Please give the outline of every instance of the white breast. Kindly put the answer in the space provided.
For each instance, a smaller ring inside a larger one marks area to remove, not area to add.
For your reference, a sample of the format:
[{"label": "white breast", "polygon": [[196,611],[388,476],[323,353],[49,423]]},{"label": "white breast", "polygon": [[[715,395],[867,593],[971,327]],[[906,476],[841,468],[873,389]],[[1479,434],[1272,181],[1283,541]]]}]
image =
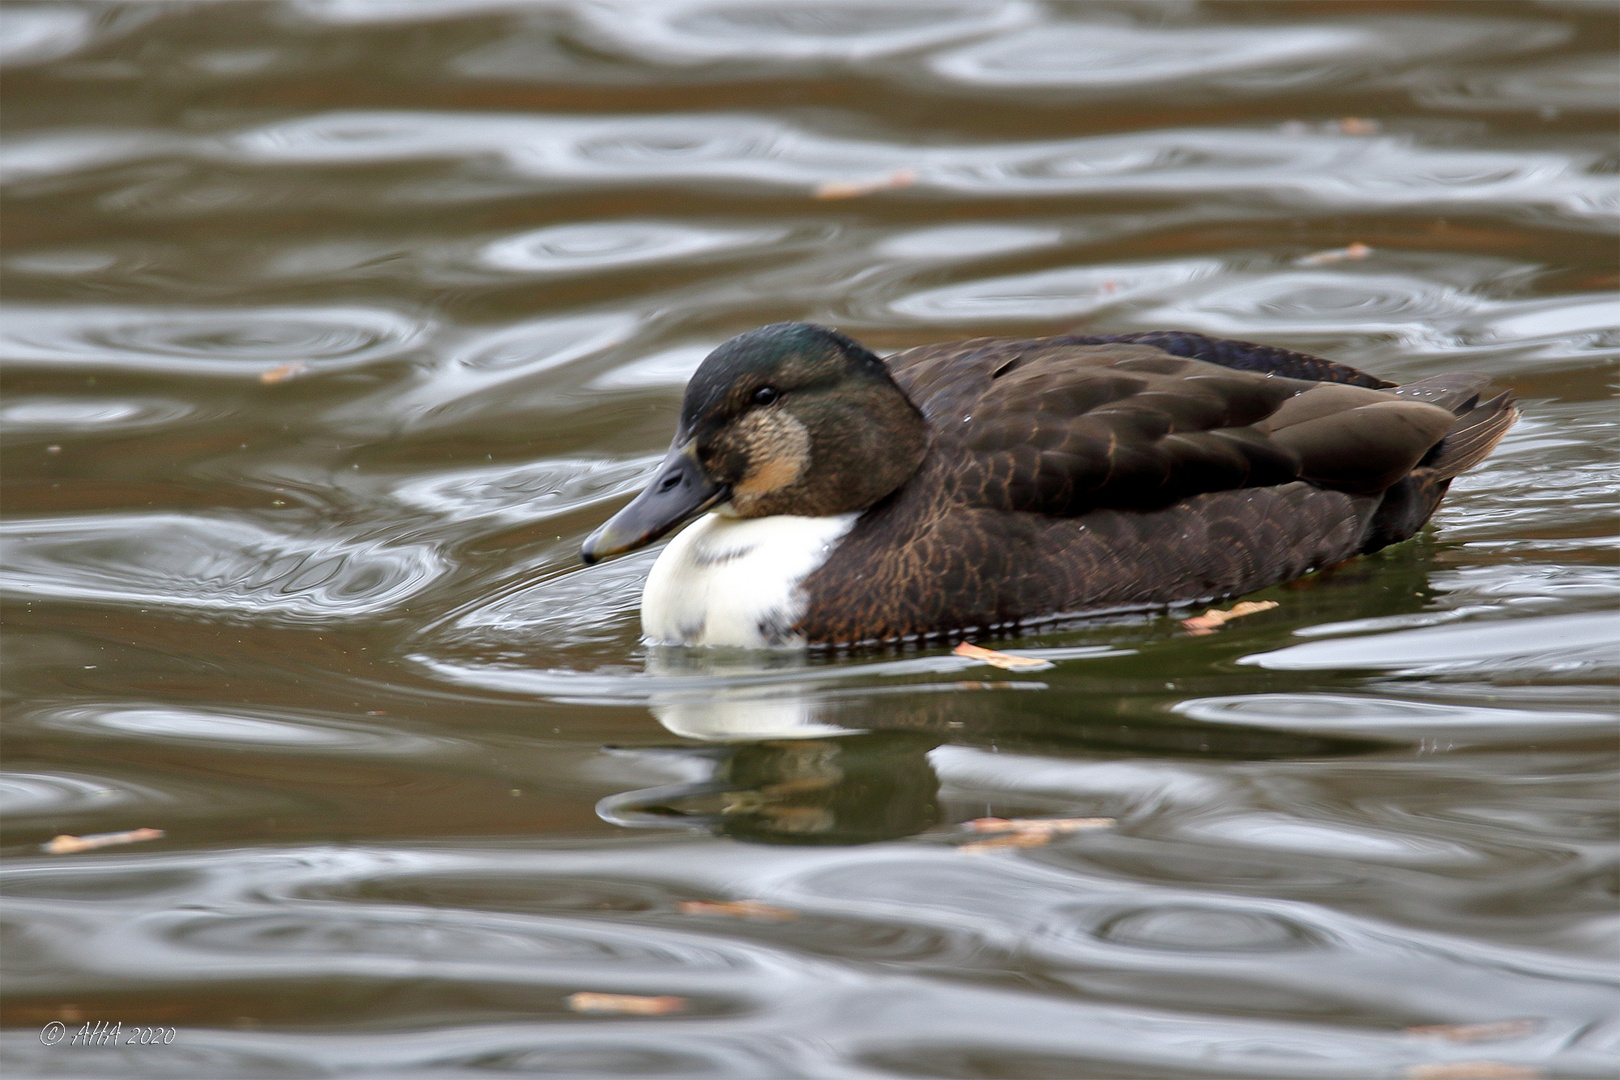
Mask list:
[{"label": "white breast", "polygon": [[806,599],[799,587],[805,578],[823,563],[860,514],[819,517],[776,516],[746,519],[711,512],[686,528],[667,545],[650,572],[642,597],[641,613],[644,636],[652,644],[757,647],[803,646],[804,641],[790,630],[804,613]]}]

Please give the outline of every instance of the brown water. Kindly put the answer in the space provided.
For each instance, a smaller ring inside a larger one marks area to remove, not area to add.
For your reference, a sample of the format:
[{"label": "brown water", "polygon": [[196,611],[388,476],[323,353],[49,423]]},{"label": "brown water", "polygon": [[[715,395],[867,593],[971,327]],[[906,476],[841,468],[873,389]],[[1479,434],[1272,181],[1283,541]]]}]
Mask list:
[{"label": "brown water", "polygon": [[[312,0],[290,3],[5,6],[4,422],[6,1075],[19,1076],[1421,1077],[1440,1062],[1489,1061],[1560,1077],[1610,1077],[1620,1066],[1614,947],[1615,412],[1603,385],[1615,352],[1616,16],[1608,3],[540,4],[472,0]],[[633,610],[652,552],[583,570],[578,542],[644,481],[673,428],[682,382],[704,352],[735,332],[788,317],[831,323],[883,350],[985,334],[1184,328],[1306,349],[1401,381],[1458,368],[1487,372],[1522,396],[1524,419],[1418,540],[1263,595],[1281,607],[1194,638],[1172,616],[1115,620],[1013,642],[1053,659],[1050,671],[1008,674],[936,651],[837,658],[647,655]],[[987,815],[1118,819],[1038,846],[964,854],[961,822]],[[50,1020],[172,1027],[170,1045],[42,1045]],[[646,1017],[569,1012],[576,991],[684,997],[685,1012]],[[52,857],[44,840],[142,827],[167,830],[159,841]],[[686,900],[752,900],[788,910],[769,920],[681,910]],[[817,184],[885,179],[893,186],[846,200],[813,199]],[[1408,1027],[1506,1022],[1466,1042]]]}]

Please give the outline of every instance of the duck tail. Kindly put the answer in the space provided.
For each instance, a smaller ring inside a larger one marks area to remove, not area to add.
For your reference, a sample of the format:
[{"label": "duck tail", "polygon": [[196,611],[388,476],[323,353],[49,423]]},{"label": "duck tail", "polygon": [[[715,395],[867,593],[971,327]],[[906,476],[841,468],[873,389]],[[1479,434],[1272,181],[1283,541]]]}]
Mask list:
[{"label": "duck tail", "polygon": [[1488,376],[1455,373],[1422,380],[1396,388],[1397,395],[1446,408],[1459,418],[1446,436],[1427,453],[1413,472],[1425,471],[1437,479],[1448,480],[1476,466],[1485,459],[1519,416],[1518,410],[1510,392],[1505,391],[1482,402],[1479,395],[1489,384]]},{"label": "duck tail", "polygon": [[1396,395],[1446,408],[1458,417],[1449,432],[1431,448],[1410,474],[1386,490],[1368,525],[1361,552],[1365,554],[1412,537],[1434,513],[1454,477],[1478,465],[1487,457],[1520,415],[1511,393],[1506,391],[1481,402],[1480,395],[1490,382],[1485,376],[1454,372],[1394,388]]}]

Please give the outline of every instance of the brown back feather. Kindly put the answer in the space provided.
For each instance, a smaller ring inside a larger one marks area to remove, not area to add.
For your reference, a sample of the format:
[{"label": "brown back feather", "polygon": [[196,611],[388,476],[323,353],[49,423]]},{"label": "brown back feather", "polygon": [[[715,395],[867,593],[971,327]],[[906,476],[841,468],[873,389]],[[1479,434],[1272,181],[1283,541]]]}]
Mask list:
[{"label": "brown back feather", "polygon": [[1404,476],[1449,430],[1455,418],[1444,408],[1366,387],[1263,375],[1170,355],[1141,344],[1064,345],[1051,342],[986,339],[941,349],[917,349],[896,359],[896,377],[914,396],[935,430],[937,451],[958,461],[949,479],[963,505],[1070,517],[1101,508],[1156,508],[1202,493],[1281,484],[1300,479],[1354,493],[1378,492]]}]

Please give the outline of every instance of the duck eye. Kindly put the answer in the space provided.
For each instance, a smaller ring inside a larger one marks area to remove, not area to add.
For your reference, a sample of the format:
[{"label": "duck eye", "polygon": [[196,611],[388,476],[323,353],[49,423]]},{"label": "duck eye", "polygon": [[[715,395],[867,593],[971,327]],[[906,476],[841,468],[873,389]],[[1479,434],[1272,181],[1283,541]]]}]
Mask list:
[{"label": "duck eye", "polygon": [[772,404],[780,398],[781,394],[777,389],[769,386],[759,388],[753,393],[752,400],[756,405],[767,406]]}]

